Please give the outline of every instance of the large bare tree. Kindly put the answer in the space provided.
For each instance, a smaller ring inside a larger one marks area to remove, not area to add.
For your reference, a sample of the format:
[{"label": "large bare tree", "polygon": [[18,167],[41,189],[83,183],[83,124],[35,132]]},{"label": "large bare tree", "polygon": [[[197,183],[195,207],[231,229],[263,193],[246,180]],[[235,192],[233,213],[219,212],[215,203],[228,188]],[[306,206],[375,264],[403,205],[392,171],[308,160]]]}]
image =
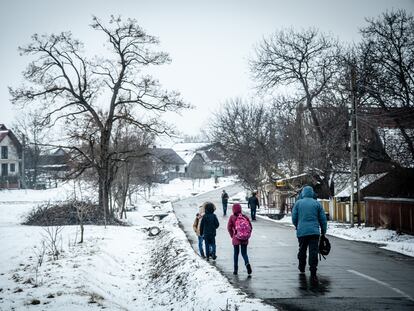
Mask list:
[{"label": "large bare tree", "polygon": [[[279,90],[283,87],[290,87],[293,93],[290,102],[294,104],[293,109],[291,105],[285,107],[279,105],[279,109],[283,109],[293,115],[296,125],[296,131],[295,138],[298,143],[298,171],[302,173],[306,165],[312,165],[305,162],[305,156],[309,156],[304,148],[309,138],[319,152],[317,156],[319,160],[319,167],[323,172],[326,184],[324,188],[325,196],[329,195],[328,181],[332,172],[332,161],[330,157],[332,148],[326,127],[323,120],[327,115],[327,103],[322,99],[322,95],[327,94],[335,81],[339,71],[339,65],[338,58],[340,49],[337,41],[321,33],[315,29],[296,31],[292,29],[287,29],[276,32],[267,39],[263,39],[256,49],[256,56],[250,61],[251,70],[260,90],[273,92]],[[304,129],[305,124],[310,125]]]},{"label": "large bare tree", "polygon": [[359,82],[360,90],[363,96],[367,97],[364,104],[365,108],[377,115],[374,119],[374,124],[383,123],[396,130],[385,138],[386,145],[393,147],[388,149],[397,161],[406,165],[412,165],[414,161],[414,33],[414,16],[403,10],[399,10],[384,13],[377,18],[367,19],[367,25],[361,29],[363,40],[360,47],[360,69],[364,73]]},{"label": "large bare tree", "polygon": [[124,21],[119,18],[112,17],[107,25],[94,17],[91,25],[92,29],[103,35],[107,42],[108,52],[102,51],[102,57],[91,59],[85,56],[82,43],[72,37],[70,32],[48,35],[34,35],[30,44],[19,48],[22,55],[33,55],[34,59],[23,74],[28,84],[16,89],[10,89],[13,101],[22,105],[40,103],[44,112],[43,122],[51,124],[62,122],[67,126],[74,123],[86,129],[83,133],[90,136],[93,147],[86,152],[81,148],[75,148],[79,155],[97,171],[99,182],[99,202],[105,213],[109,213],[108,204],[108,197],[111,184],[111,176],[110,171],[113,152],[111,145],[116,138],[113,134],[113,129],[116,123],[121,122],[132,125],[141,130],[156,133],[166,133],[170,128],[161,122],[160,115],[167,111],[176,111],[187,106],[179,97],[179,93],[163,91],[157,80],[142,72],[143,68],[152,65],[167,64],[170,60],[166,53],[153,50],[160,43],[157,38],[146,33],[138,24],[136,20],[130,19]]}]

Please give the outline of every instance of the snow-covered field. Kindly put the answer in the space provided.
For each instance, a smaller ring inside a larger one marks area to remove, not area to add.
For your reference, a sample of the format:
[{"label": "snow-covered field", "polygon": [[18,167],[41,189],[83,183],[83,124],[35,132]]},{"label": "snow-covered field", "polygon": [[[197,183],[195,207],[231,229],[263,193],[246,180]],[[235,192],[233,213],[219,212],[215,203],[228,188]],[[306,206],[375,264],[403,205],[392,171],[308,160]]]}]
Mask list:
[{"label": "snow-covered field", "polygon": [[[161,185],[155,189],[147,204],[141,196],[136,198],[137,211],[129,212],[127,216],[130,226],[86,226],[84,243],[79,245],[79,228],[75,226],[64,226],[57,236],[56,244],[60,253],[58,259],[54,260],[46,253],[43,258],[43,263],[39,265],[44,243],[48,244],[47,232],[43,227],[25,226],[20,224],[26,214],[39,203],[66,200],[73,192],[73,185],[67,184],[55,189],[43,190],[17,190],[0,192],[0,238],[2,249],[0,253],[0,310],[96,310],[105,308],[111,310],[275,310],[257,300],[249,298],[231,285],[215,268],[197,256],[188,242],[184,233],[178,226],[175,216],[172,212],[159,222],[151,222],[142,216],[154,211],[153,206],[155,202],[179,199],[233,183],[231,179],[221,179],[219,185],[215,185],[213,179],[194,183],[177,179],[167,185]],[[147,228],[155,225],[161,227],[161,233],[156,236],[149,236]],[[167,212],[171,210],[171,201],[158,205],[157,209]]]}]

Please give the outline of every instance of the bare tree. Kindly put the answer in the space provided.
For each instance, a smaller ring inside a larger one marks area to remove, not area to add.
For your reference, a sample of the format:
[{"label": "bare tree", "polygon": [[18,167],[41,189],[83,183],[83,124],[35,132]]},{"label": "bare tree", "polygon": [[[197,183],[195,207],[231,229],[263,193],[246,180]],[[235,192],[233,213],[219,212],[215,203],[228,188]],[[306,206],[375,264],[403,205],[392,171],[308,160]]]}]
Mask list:
[{"label": "bare tree", "polygon": [[120,217],[121,219],[124,215],[126,219],[126,202],[129,193],[144,183],[144,178],[148,173],[148,169],[150,153],[148,147],[153,141],[153,136],[143,131],[136,131],[132,132],[133,129],[126,127],[121,127],[117,129],[117,136],[119,137],[114,147],[117,152],[118,157],[113,163],[114,167],[113,172],[115,174],[114,179],[113,196],[120,212]]},{"label": "bare tree", "polygon": [[[414,16],[403,10],[398,10],[384,13],[379,17],[367,20],[368,24],[361,29],[363,40],[360,47],[360,60],[359,65],[363,75],[359,82],[361,96],[366,96],[364,105],[372,115],[371,122],[375,125],[383,123],[383,127],[396,128],[388,137],[384,134],[387,146],[393,146],[387,150],[393,153],[394,159],[407,166],[414,163],[414,47]],[[380,113],[375,110],[370,108],[380,108]]]},{"label": "bare tree", "polygon": [[[303,172],[306,163],[304,156],[308,154],[304,148],[308,139],[319,152],[317,156],[319,164],[318,168],[322,170],[324,175],[322,179],[325,183],[324,187],[325,196],[329,196],[329,188],[328,181],[332,172],[332,160],[330,156],[333,146],[329,145],[330,141],[327,137],[330,129],[326,129],[324,122],[326,106],[326,101],[322,100],[323,94],[327,94],[332,88],[338,74],[340,66],[338,59],[340,52],[339,44],[331,38],[320,33],[315,29],[296,31],[292,29],[277,31],[267,39],[262,40],[256,50],[256,56],[250,63],[253,76],[258,83],[259,90],[273,92],[283,86],[291,86],[296,88],[296,93],[289,102],[295,104],[284,107],[279,105],[279,108],[291,114],[296,125],[296,132],[295,137],[298,143],[298,171]],[[307,129],[303,128],[307,124]]]},{"label": "bare tree", "polygon": [[[10,90],[14,103],[24,104],[39,102],[44,112],[43,123],[54,124],[63,121],[66,126],[73,124],[80,126],[74,138],[83,141],[89,148],[79,148],[75,145],[71,146],[85,164],[79,172],[91,167],[97,172],[99,188],[99,203],[103,208],[105,215],[109,212],[109,194],[111,183],[110,165],[115,152],[111,152],[111,145],[116,138],[113,134],[113,128],[119,122],[130,124],[141,130],[156,133],[167,133],[171,129],[160,120],[162,113],[188,107],[179,97],[179,93],[162,91],[158,81],[147,75],[139,76],[143,68],[152,65],[167,64],[170,60],[166,53],[155,51],[151,48],[159,44],[158,38],[147,34],[132,18],[124,21],[119,18],[112,17],[106,26],[98,18],[94,17],[91,27],[105,37],[112,57],[89,60],[83,53],[83,43],[73,38],[69,31],[56,35],[34,35],[30,44],[20,48],[21,54],[34,56],[35,60],[31,62],[24,74],[24,78],[29,82],[28,86]],[[81,131],[85,135],[78,135]]]},{"label": "bare tree", "polygon": [[33,188],[36,188],[40,171],[39,166],[41,161],[41,155],[45,150],[45,145],[49,143],[47,138],[50,138],[49,128],[42,123],[42,119],[41,112],[34,110],[35,111],[21,112],[17,118],[13,128],[20,141],[24,144],[23,148],[24,156],[24,162],[25,172],[23,172],[24,176],[28,178],[29,186]]},{"label": "bare tree", "polygon": [[230,165],[236,168],[238,175],[247,186],[252,189],[257,189],[263,181],[270,178],[273,173],[281,173],[278,169],[278,161],[280,158],[277,130],[277,123],[275,119],[275,115],[271,109],[262,104],[256,104],[248,102],[244,102],[240,99],[229,100],[224,106],[222,110],[216,113],[210,128],[209,133],[213,142],[218,144],[223,151],[223,154]]}]

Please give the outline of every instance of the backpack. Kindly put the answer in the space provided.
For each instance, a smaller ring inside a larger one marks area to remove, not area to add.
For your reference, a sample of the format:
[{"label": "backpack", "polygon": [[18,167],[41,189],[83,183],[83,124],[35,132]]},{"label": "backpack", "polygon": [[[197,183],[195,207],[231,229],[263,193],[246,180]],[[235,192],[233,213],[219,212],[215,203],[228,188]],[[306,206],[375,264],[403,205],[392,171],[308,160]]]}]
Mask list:
[{"label": "backpack", "polygon": [[235,237],[240,240],[247,240],[249,239],[251,235],[251,231],[252,231],[248,220],[246,217],[241,214],[239,214],[236,219],[235,224],[236,233]]},{"label": "backpack", "polygon": [[331,245],[328,239],[327,239],[325,235],[321,235],[319,243],[319,256],[321,261],[321,255],[326,261],[326,256],[330,253],[331,247]]}]

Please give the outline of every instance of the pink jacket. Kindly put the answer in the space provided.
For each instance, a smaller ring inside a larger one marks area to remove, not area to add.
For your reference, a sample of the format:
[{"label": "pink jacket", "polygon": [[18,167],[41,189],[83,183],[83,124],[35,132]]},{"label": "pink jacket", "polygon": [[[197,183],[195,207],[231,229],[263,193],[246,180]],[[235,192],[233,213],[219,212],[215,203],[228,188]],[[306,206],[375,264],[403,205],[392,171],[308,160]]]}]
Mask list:
[{"label": "pink jacket", "polygon": [[[238,216],[241,212],[241,205],[237,203],[232,206],[233,213],[230,217],[228,222],[227,229],[232,239],[232,244],[235,245],[246,245],[248,244],[248,240],[240,240],[236,238],[236,232],[235,223]],[[249,218],[245,215],[243,215],[248,221],[251,228],[252,228],[252,225]]]}]

